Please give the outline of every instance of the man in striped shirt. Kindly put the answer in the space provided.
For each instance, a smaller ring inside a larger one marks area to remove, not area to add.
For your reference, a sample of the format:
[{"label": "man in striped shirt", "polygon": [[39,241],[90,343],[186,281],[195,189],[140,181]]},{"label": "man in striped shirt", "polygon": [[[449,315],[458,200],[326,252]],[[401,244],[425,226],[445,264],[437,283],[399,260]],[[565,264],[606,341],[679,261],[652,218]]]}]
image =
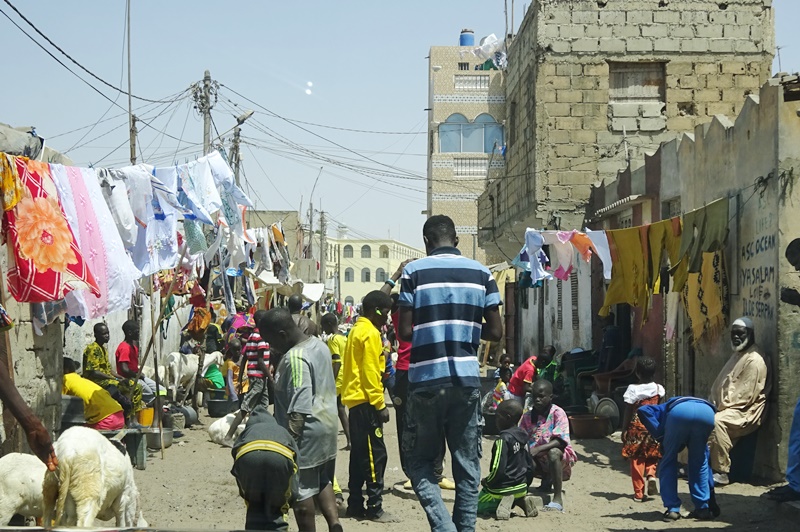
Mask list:
[{"label": "man in striped shirt", "polygon": [[[488,269],[476,261],[463,257],[457,249],[458,240],[453,220],[446,216],[439,215],[429,217],[422,230],[428,256],[410,263],[404,268],[399,301],[399,337],[412,343],[408,374],[409,390],[402,445],[406,458],[407,473],[433,530],[468,532],[475,530],[480,482],[481,415],[480,369],[476,354],[481,340],[498,341],[502,338],[502,324],[499,312],[501,301],[497,286]],[[452,518],[443,502],[434,470],[439,450],[446,439],[451,454],[457,493]]]},{"label": "man in striped shirt", "polygon": [[[268,410],[269,404],[269,396],[267,380],[271,378],[269,366],[270,362],[270,346],[262,337],[257,326],[249,336],[243,350],[245,359],[244,364],[240,369],[239,382],[242,382],[243,373],[246,366],[247,379],[249,388],[242,402],[241,408],[237,413],[226,436],[225,441],[230,443],[237,428],[246,415],[253,411],[259,405]],[[256,311],[253,318],[256,323],[265,316],[267,311],[263,309]]]}]

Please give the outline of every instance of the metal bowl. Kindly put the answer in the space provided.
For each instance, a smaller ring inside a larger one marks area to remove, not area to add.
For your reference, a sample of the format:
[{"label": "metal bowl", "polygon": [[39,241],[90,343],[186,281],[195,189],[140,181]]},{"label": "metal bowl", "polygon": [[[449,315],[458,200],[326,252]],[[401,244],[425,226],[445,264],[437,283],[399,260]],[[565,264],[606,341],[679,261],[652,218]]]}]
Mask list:
[{"label": "metal bowl", "polygon": [[[161,433],[162,431],[157,428],[143,429],[146,439],[147,447],[151,449],[161,449]],[[173,441],[173,429],[163,428],[163,437],[164,448],[167,448],[171,446]]]}]

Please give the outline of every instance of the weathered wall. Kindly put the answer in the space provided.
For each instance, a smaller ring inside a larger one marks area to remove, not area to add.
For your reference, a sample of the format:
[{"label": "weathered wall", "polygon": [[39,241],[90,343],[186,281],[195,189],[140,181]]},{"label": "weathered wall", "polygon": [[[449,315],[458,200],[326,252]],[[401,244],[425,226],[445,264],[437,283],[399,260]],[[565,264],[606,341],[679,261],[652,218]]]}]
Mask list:
[{"label": "weathered wall", "polygon": [[[738,114],[746,95],[756,90],[769,77],[774,47],[773,13],[768,0],[744,0],[724,3],[699,0],[641,1],[538,0],[532,4],[510,49],[507,94],[507,160],[506,193],[510,201],[492,226],[495,232],[481,232],[481,244],[487,247],[512,241],[508,233],[520,230],[518,225],[580,227],[590,185],[600,179],[613,179],[626,164],[626,156],[634,159],[716,114]],[[619,90],[609,72],[614,63],[662,65],[661,79],[643,73],[636,90]],[[483,222],[490,196],[497,194],[498,183],[491,183],[478,202]],[[661,90],[660,102],[643,97]]]},{"label": "weathered wall", "polygon": [[[4,306],[17,325],[9,332],[10,346],[10,353],[13,363],[13,378],[16,386],[22,396],[52,434],[60,423],[61,409],[60,405],[62,372],[62,327],[58,322],[45,328],[43,336],[35,336],[31,321],[30,305],[17,303],[8,293],[4,284],[2,290]],[[16,430],[8,434],[0,423],[0,456],[12,452],[30,452],[24,433],[16,425]],[[4,278],[8,268],[7,253],[4,245],[0,250],[0,264]]]}]

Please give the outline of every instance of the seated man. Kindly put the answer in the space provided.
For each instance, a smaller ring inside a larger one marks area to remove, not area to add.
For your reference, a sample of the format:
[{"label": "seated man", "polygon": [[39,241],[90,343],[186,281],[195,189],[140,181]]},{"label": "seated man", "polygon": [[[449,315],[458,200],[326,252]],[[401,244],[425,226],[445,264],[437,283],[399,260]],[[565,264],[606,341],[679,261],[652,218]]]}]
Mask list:
[{"label": "seated man", "polygon": [[731,328],[731,341],[734,352],[717,377],[711,389],[709,400],[717,409],[715,416],[715,426],[709,440],[710,456],[710,464],[714,472],[714,485],[725,485],[729,483],[728,475],[731,466],[730,452],[738,439],[755,431],[760,426],[770,388],[770,380],[768,376],[768,364],[763,352],[755,342],[753,321],[746,317],[735,320]]},{"label": "seated man", "polygon": [[553,501],[543,507],[544,511],[563,511],[562,481],[570,479],[572,467],[577,460],[577,455],[571,446],[570,441],[568,416],[563,409],[552,403],[553,388],[551,382],[539,378],[532,387],[533,408],[530,413],[523,416],[520,426],[528,435],[529,452],[533,456],[535,467],[535,476],[543,479],[539,489],[546,491],[553,490]]},{"label": "seated man", "polygon": [[[535,363],[537,359],[537,355],[533,355],[522,363],[514,372],[508,384],[508,391],[517,399],[524,402],[527,394],[531,391],[533,382],[536,380],[537,369]],[[542,353],[538,356],[549,355],[551,360],[555,355],[556,351],[554,346],[549,345],[544,347]]]},{"label": "seated man", "polygon": [[76,373],[79,363],[69,358],[63,357],[63,382],[62,393],[68,395],[79,397],[83,400],[84,408],[84,417],[89,427],[99,430],[120,430],[126,425],[122,407],[118,402],[114,400],[108,392],[92,381],[84,378]]}]

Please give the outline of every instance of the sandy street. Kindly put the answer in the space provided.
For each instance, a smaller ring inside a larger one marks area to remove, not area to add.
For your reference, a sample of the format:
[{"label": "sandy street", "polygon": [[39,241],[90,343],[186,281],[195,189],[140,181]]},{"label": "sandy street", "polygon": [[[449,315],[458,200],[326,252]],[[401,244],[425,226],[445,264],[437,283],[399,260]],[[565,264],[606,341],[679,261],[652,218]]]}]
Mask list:
[{"label": "sandy street", "polygon": [[[566,513],[540,512],[538,517],[528,519],[515,515],[506,523],[479,518],[477,531],[548,529],[569,531],[698,529],[759,530],[797,530],[786,521],[774,515],[774,506],[758,497],[765,487],[736,483],[717,492],[723,514],[718,521],[706,523],[685,519],[671,525],[661,521],[662,505],[659,497],[641,504],[633,501],[627,463],[620,456],[619,433],[605,439],[573,442],[580,459],[573,470],[572,480],[566,483]],[[238,494],[233,477],[229,473],[232,462],[230,451],[209,441],[205,428],[214,420],[203,417],[204,425],[187,430],[166,453],[163,462],[158,453],[152,453],[145,471],[136,471],[136,481],[142,496],[145,517],[152,528],[171,529],[241,529],[244,524],[244,505]],[[381,528],[406,532],[420,532],[429,529],[424,513],[416,501],[399,497],[391,491],[393,485],[405,480],[399,468],[398,445],[393,418],[385,430],[389,453],[389,464],[386,476],[387,493],[384,498],[384,508],[401,519],[401,523],[386,525],[343,519],[344,530],[377,530]],[[341,450],[337,464],[337,475],[345,491],[349,453]],[[486,474],[492,441],[485,438],[482,471]],[[689,502],[687,483],[681,480],[679,488],[685,504]],[[317,521],[320,532],[327,529],[320,515]],[[445,492],[451,501],[454,492]],[[344,438],[340,433],[340,443],[344,448]],[[291,530],[297,530],[291,517]]]}]

